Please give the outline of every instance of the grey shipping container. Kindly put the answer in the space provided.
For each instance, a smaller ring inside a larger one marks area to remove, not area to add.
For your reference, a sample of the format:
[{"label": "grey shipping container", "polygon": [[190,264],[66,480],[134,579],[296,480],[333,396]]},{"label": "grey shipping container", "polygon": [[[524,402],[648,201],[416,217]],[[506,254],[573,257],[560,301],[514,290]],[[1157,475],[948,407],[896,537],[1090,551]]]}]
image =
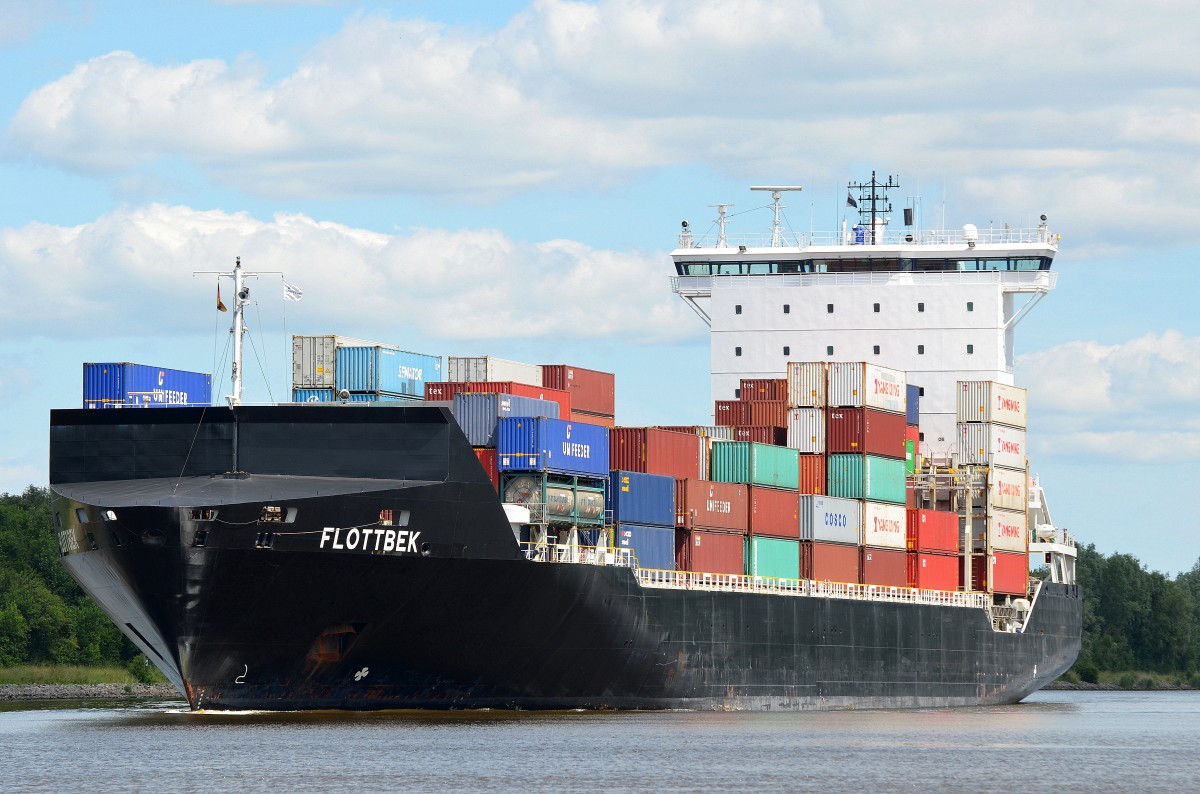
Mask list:
[{"label": "grey shipping container", "polygon": [[455,396],[453,412],[456,420],[473,447],[495,447],[498,422],[500,418],[512,416],[560,418],[559,406],[556,402],[507,394],[483,393],[463,393]]}]

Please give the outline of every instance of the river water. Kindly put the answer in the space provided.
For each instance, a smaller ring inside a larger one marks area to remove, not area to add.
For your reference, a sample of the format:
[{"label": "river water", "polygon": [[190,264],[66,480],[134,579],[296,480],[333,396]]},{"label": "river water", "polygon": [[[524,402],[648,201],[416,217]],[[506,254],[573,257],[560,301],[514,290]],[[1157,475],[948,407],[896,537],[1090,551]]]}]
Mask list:
[{"label": "river water", "polygon": [[44,704],[4,704],[0,716],[0,762],[5,790],[172,791],[244,790],[321,791],[698,791],[828,792],[947,791],[1017,793],[1020,789],[1074,791],[1200,791],[1200,692],[1040,692],[1019,705],[957,709],[799,713],[398,712],[378,713],[187,713],[182,702],[54,707]]}]

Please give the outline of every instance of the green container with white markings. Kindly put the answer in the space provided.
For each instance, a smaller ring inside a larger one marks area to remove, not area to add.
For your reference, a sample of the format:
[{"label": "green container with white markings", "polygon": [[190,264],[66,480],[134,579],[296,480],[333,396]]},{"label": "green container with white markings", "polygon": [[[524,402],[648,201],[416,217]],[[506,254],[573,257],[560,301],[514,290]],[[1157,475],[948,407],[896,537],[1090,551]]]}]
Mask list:
[{"label": "green container with white markings", "polygon": [[791,490],[799,490],[799,453],[796,449],[752,442],[730,441],[713,441],[711,456],[711,479],[720,482],[748,484]]},{"label": "green container with white markings", "polygon": [[905,460],[858,454],[834,454],[828,456],[827,472],[828,476],[827,488],[829,496],[902,504],[906,503]]},{"label": "green container with white markings", "polygon": [[747,575],[754,576],[793,579],[800,579],[800,542],[795,540],[759,536],[750,538],[747,556]]}]

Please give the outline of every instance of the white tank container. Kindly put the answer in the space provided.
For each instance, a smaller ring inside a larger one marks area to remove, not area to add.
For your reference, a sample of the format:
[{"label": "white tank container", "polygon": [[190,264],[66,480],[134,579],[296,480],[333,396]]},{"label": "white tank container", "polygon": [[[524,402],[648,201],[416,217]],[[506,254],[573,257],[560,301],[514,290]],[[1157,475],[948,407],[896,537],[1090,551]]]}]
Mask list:
[{"label": "white tank container", "polygon": [[788,410],[787,419],[787,445],[805,454],[823,454],[825,450],[825,413],[823,409],[817,408],[793,408]]},{"label": "white tank container", "polygon": [[540,387],[542,383],[541,366],[508,360],[490,356],[460,357],[451,356],[448,360],[447,377],[450,382],[516,382]]},{"label": "white tank container", "polygon": [[895,413],[904,413],[906,409],[906,372],[863,362],[834,362],[829,364],[829,377],[827,402],[830,407],[867,407]]},{"label": "white tank container", "polygon": [[996,423],[1018,428],[1027,428],[1026,402],[1027,394],[1026,389],[991,381],[959,381],[957,395],[957,421],[961,423]]},{"label": "white tank container", "polygon": [[787,366],[787,396],[789,408],[824,408],[827,403],[827,363],[820,361],[814,362],[789,362]]},{"label": "white tank container", "polygon": [[959,430],[958,449],[959,461],[960,465],[976,465],[993,466],[1023,470],[1027,468],[1026,453],[1026,430],[990,423],[961,423],[957,426]]},{"label": "white tank container", "polygon": [[863,501],[863,527],[862,546],[905,550],[907,545],[906,509],[904,505],[891,504],[868,501]]}]

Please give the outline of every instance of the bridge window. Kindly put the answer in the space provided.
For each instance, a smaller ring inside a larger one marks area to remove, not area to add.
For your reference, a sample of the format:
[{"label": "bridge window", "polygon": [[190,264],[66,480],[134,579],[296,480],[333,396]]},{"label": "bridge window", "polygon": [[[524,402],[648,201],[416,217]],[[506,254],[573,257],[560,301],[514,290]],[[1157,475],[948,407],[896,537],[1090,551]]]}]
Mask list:
[{"label": "bridge window", "polygon": [[917,347],[917,351],[918,355],[924,355],[925,351],[925,346],[923,345],[918,345]]},{"label": "bridge window", "polygon": [[827,304],[827,313],[833,313],[834,311],[834,304],[830,303],[831,304]]},{"label": "bridge window", "polygon": [[878,303],[874,303],[873,306],[873,312],[878,313],[880,312],[880,304]]},{"label": "bridge window", "polygon": [[968,313],[969,312],[973,312],[973,302],[968,301],[966,305]]},{"label": "bridge window", "polygon": [[924,312],[925,310],[925,305],[923,302],[919,302],[917,305],[918,312]]}]

